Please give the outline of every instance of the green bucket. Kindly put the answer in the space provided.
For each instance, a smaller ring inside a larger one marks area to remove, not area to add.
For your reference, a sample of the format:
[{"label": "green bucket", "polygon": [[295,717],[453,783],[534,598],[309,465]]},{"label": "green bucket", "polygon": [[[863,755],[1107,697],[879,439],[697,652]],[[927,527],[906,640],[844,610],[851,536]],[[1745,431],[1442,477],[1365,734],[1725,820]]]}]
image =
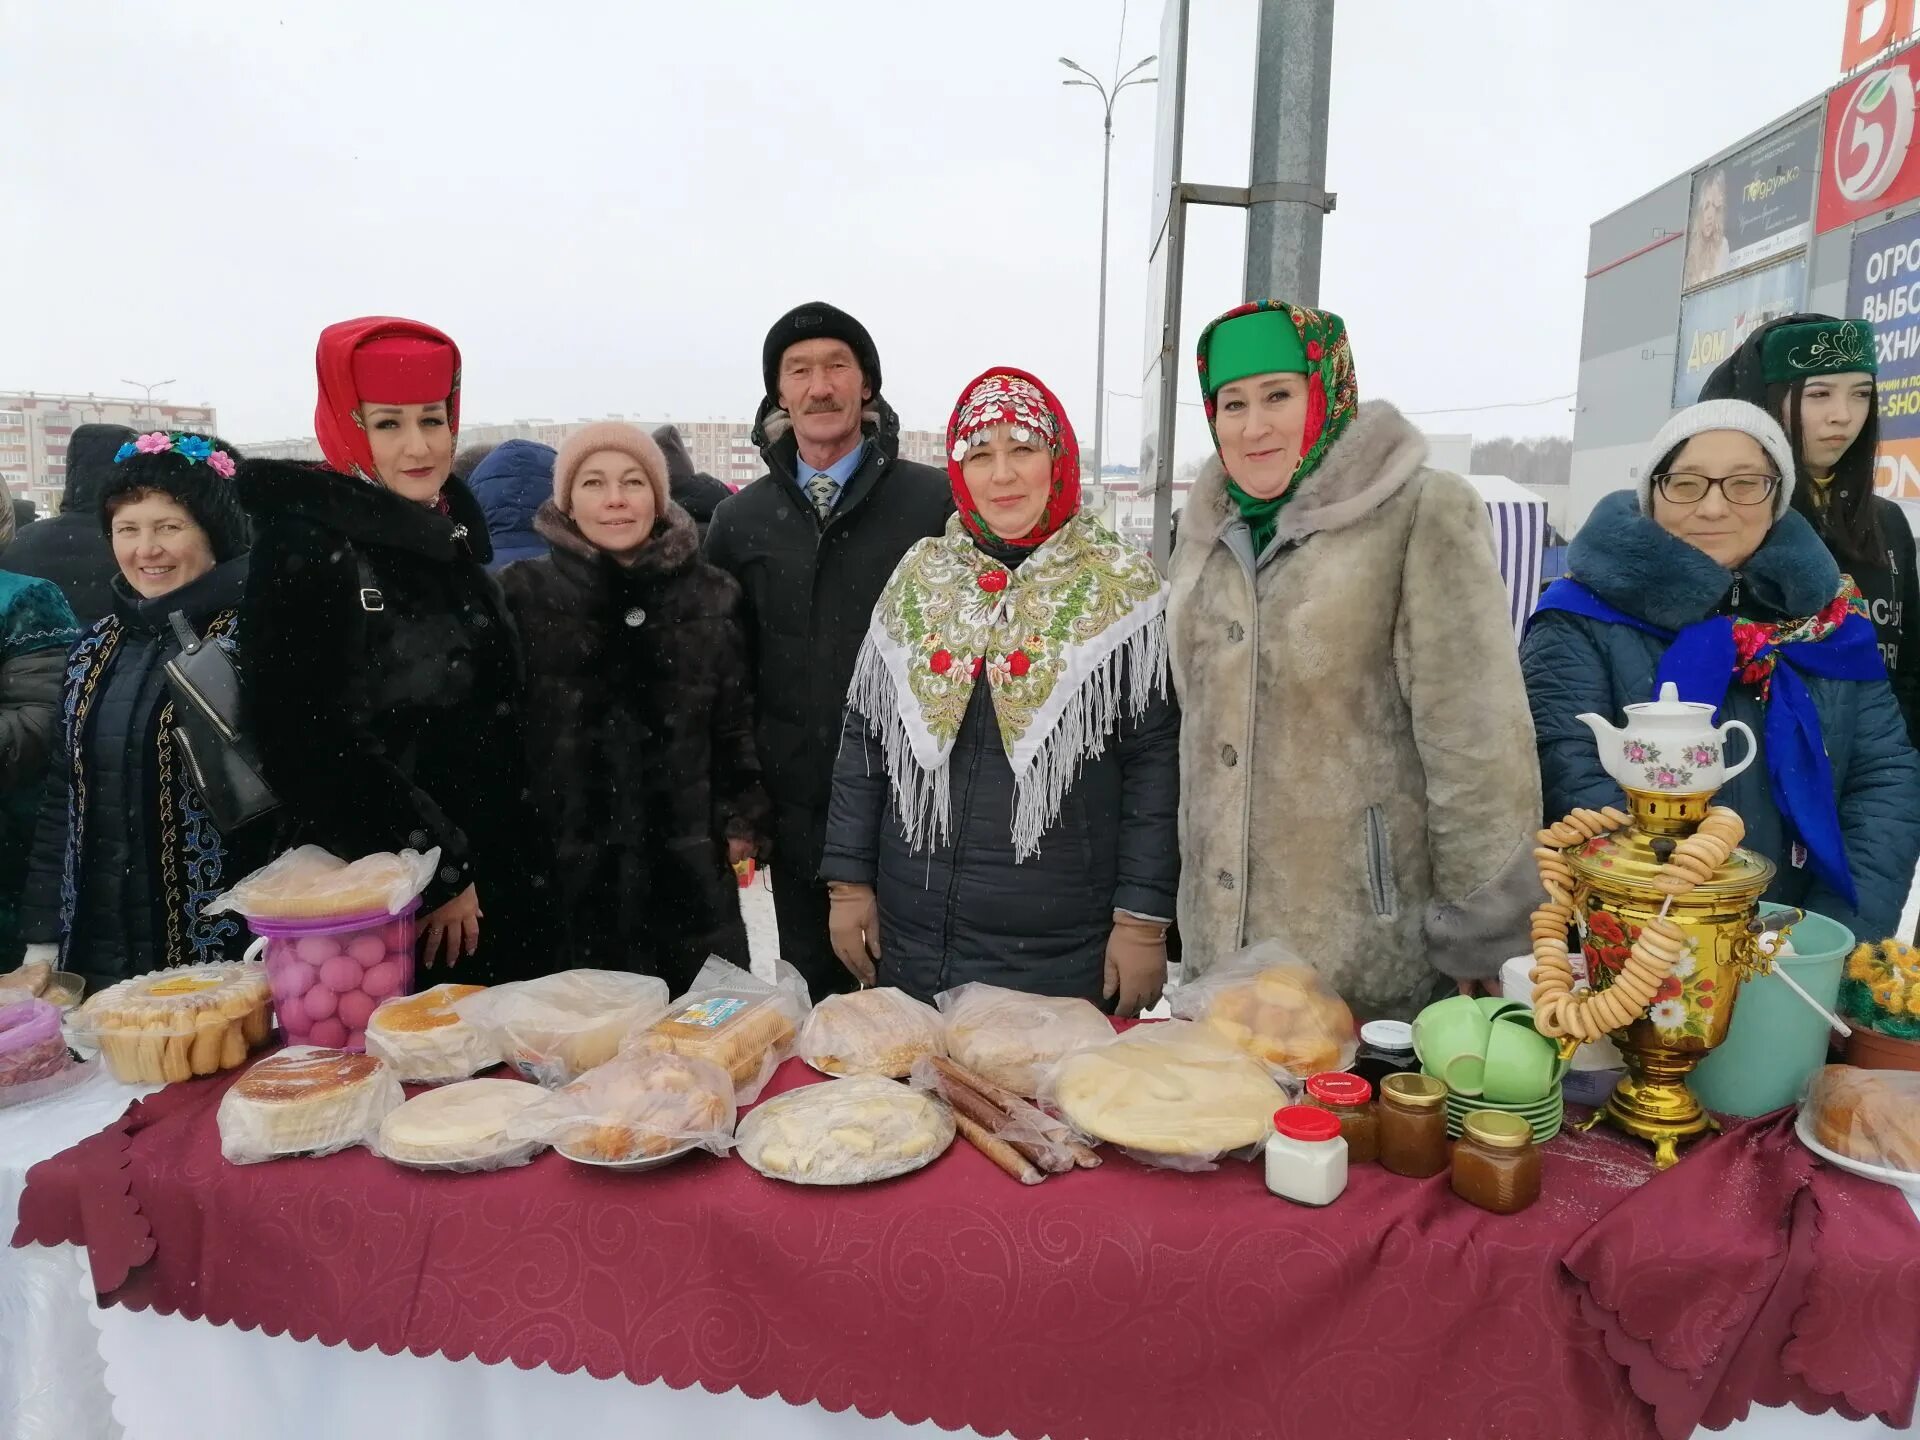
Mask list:
[{"label": "green bucket", "polygon": [[[1827,1023],[1776,976],[1769,974],[1742,985],[1728,1038],[1699,1064],[1688,1082],[1698,1099],[1711,1110],[1741,1116],[1761,1115],[1798,1101],[1809,1077],[1826,1063],[1832,1030]],[[1827,917],[1809,911],[1789,932],[1795,954],[1775,960],[1817,1001],[1834,1010],[1846,957],[1856,943],[1850,929]]]}]

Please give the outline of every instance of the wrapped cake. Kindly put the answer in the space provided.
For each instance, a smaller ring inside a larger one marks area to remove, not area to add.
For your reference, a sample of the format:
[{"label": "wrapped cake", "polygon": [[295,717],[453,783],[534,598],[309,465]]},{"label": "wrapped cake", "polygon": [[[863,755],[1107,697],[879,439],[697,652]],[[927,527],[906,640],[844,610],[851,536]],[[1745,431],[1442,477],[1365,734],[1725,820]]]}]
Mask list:
[{"label": "wrapped cake", "polygon": [[75,1042],[99,1050],[117,1079],[126,1084],[160,1085],[234,1068],[244,1063],[249,1052],[267,1039],[271,1026],[270,996],[263,968],[253,963],[197,965],[157,971],[121,982],[93,996],[72,1015],[71,1034]]}]

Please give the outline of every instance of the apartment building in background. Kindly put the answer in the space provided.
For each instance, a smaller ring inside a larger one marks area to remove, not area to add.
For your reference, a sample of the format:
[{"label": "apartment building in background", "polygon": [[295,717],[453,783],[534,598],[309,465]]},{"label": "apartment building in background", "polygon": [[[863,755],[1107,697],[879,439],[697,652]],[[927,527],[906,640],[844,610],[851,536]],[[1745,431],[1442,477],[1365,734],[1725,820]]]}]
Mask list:
[{"label": "apartment building in background", "polygon": [[[675,423],[687,445],[695,468],[737,489],[763,474],[765,464],[751,438],[751,422],[716,420],[670,422],[617,414],[599,419],[624,421],[650,432],[666,423]],[[525,419],[502,424],[475,422],[463,424],[459,437],[460,448],[481,444],[498,444],[510,439],[534,440],[558,448],[576,431],[599,420],[560,422],[543,419]],[[939,431],[902,431],[900,438],[900,457],[945,470],[945,435]],[[309,437],[240,444],[242,453],[265,458],[318,460],[318,444]]]},{"label": "apartment building in background", "polygon": [[66,449],[73,430],[85,423],[121,424],[138,429],[185,429],[213,433],[218,427],[215,407],[169,404],[136,398],[32,392],[16,393],[0,392],[0,475],[12,497],[32,499],[42,516],[57,513],[66,481]]}]

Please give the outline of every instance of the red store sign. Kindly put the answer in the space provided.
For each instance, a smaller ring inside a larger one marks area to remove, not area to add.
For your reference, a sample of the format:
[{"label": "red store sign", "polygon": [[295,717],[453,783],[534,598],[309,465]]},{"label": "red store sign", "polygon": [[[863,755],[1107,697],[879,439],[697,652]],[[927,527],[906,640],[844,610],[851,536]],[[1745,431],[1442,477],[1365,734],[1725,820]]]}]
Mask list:
[{"label": "red store sign", "polygon": [[1822,233],[1920,197],[1920,144],[1915,143],[1916,82],[1920,80],[1920,47],[1909,47],[1894,53],[1870,71],[1837,87],[1828,97],[1824,141],[1823,171],[1816,228]]}]

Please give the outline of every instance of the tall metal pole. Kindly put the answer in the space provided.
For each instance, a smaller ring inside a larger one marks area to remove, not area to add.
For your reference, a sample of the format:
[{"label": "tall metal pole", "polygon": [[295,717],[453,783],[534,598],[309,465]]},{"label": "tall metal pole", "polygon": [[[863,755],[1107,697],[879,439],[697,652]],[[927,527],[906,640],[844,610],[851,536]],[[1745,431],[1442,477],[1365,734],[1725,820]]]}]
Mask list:
[{"label": "tall metal pole", "polygon": [[1254,120],[1244,280],[1245,299],[1280,298],[1304,305],[1317,305],[1321,266],[1323,217],[1332,204],[1325,191],[1334,0],[1261,0],[1258,30]]},{"label": "tall metal pole", "polygon": [[123,378],[120,383],[142,389],[144,393],[143,412],[154,408],[152,398],[152,392],[156,389],[163,388],[176,382],[170,379],[159,382],[147,383]]},{"label": "tall metal pole", "polygon": [[1096,376],[1096,408],[1095,413],[1092,478],[1095,485],[1102,484],[1104,456],[1104,411],[1106,395],[1104,380],[1106,349],[1110,175],[1113,132],[1112,118],[1113,96],[1107,96],[1105,104],[1103,174],[1101,214]]}]

